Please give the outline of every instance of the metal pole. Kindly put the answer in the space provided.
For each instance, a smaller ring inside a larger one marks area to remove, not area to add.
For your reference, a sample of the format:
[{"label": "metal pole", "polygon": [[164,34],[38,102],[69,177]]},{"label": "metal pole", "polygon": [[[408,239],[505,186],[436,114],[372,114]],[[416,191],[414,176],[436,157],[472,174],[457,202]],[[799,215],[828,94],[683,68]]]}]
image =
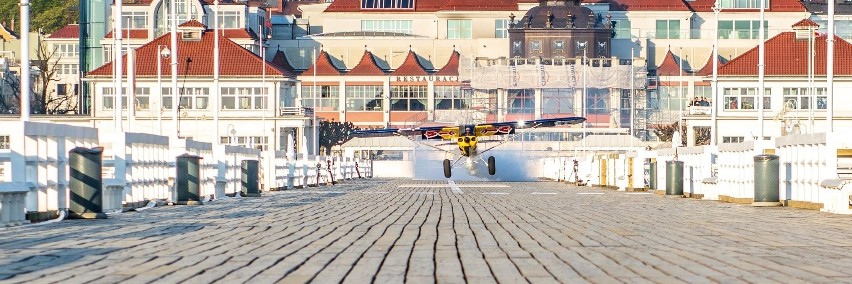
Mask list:
[{"label": "metal pole", "polygon": [[[683,120],[683,107],[686,102],[685,98],[685,94],[683,92],[683,67],[682,62],[683,60],[682,47],[680,47],[678,57],[679,77],[678,79],[679,83],[678,98],[679,96],[678,103],[679,107],[677,128],[675,134],[679,136],[677,137],[680,142],[677,147],[683,146],[686,141],[682,141],[680,134],[682,135],[680,131],[684,128],[682,126]],[[674,136],[673,139],[674,142]]]},{"label": "metal pole", "polygon": [[759,138],[756,140],[763,140],[765,135],[764,132],[764,120],[763,99],[765,95],[765,18],[765,5],[766,1],[761,0],[759,30],[759,45],[758,80],[759,87],[758,91],[757,106],[759,130]]},{"label": "metal pole", "polygon": [[834,49],[835,38],[834,25],[835,1],[828,1],[828,20],[827,31],[826,72],[827,103],[826,118],[826,133],[833,133],[833,112],[834,76]]},{"label": "metal pole", "polygon": [[135,107],[136,109],[135,100],[135,51],[131,49],[130,42],[130,18],[128,18],[128,23],[126,29],[126,34],[128,38],[126,45],[127,53],[127,80],[128,108],[127,112],[128,122],[128,129],[132,129],[134,123],[135,125]]},{"label": "metal pole", "polygon": [[635,92],[635,70],[634,61],[635,57],[634,53],[634,49],[635,48],[631,47],[631,62],[630,66],[631,70],[629,100],[630,98],[630,133],[631,137],[630,139],[631,147],[635,146],[634,145],[635,136],[634,129],[635,129],[634,125],[635,121],[634,117],[635,115],[634,110],[634,106],[635,98],[634,100]]},{"label": "metal pole", "polygon": [[313,57],[314,61],[313,66],[313,80],[312,95],[313,99],[312,106],[313,109],[312,114],[313,140],[313,148],[314,155],[318,155],[319,146],[318,139],[319,135],[318,134],[317,119],[316,115],[317,107],[316,81],[317,83],[316,72],[317,66],[316,66],[318,58],[317,59],[316,47],[313,50]]},{"label": "metal pole", "polygon": [[218,29],[219,23],[218,18],[219,0],[214,0],[214,59],[213,66],[214,70],[213,75],[214,79],[213,86],[214,91],[212,92],[214,100],[213,105],[214,110],[213,114],[214,126],[214,134],[213,145],[220,145],[221,142],[219,124],[219,113],[221,106],[221,91],[219,86],[220,66],[220,57],[219,34]]},{"label": "metal pole", "polygon": [[721,10],[718,0],[714,4],[713,8],[715,19],[714,40],[713,47],[712,60],[713,68],[712,72],[711,97],[712,95],[711,104],[711,138],[710,145],[717,145],[717,140],[718,120],[717,120],[719,104],[716,103],[722,101],[718,99],[718,61],[719,57],[718,44],[719,32],[718,25],[719,23],[718,16]]},{"label": "metal pole", "polygon": [[161,81],[162,73],[162,60],[161,50],[164,45],[158,45],[157,54],[156,53],[157,59],[157,92],[159,97],[158,102],[158,110],[157,114],[158,128],[158,134],[162,136],[162,113],[163,107],[162,84],[162,79]]},{"label": "metal pole", "polygon": [[179,98],[177,78],[178,67],[177,58],[178,60],[177,37],[177,29],[176,0],[169,0],[170,4],[171,24],[170,45],[171,43],[171,81],[172,85],[171,89],[172,101],[172,120],[173,128],[172,139],[176,139],[180,137],[179,128]]},{"label": "metal pole", "polygon": [[814,124],[814,110],[819,106],[816,102],[816,98],[814,84],[814,71],[815,67],[814,58],[813,58],[815,49],[814,44],[815,41],[814,36],[814,30],[809,27],[808,48],[808,90],[810,107],[809,108],[809,120],[810,124],[809,129],[809,133],[815,133],[814,130],[815,129]]},{"label": "metal pole", "polygon": [[21,42],[21,64],[20,87],[21,117],[21,121],[28,122],[30,119],[31,86],[30,77],[31,73],[30,60],[29,33],[30,31],[29,0],[20,0],[21,32],[20,36]]},{"label": "metal pole", "polygon": [[115,68],[114,79],[114,114],[115,132],[122,132],[122,108],[123,104],[122,99],[123,94],[122,89],[123,70],[122,61],[122,2],[124,1],[115,1],[115,11],[113,15],[113,21],[114,27],[113,31],[114,41],[114,64]]},{"label": "metal pole", "polygon": [[262,24],[258,23],[259,28],[260,40],[260,44],[259,49],[261,54],[262,64],[262,107],[262,128],[261,135],[262,139],[261,143],[266,145],[267,135],[265,127],[266,127],[266,115],[267,107],[266,103],[267,99],[267,87],[265,84],[266,69],[266,65],[264,45],[264,33]]}]

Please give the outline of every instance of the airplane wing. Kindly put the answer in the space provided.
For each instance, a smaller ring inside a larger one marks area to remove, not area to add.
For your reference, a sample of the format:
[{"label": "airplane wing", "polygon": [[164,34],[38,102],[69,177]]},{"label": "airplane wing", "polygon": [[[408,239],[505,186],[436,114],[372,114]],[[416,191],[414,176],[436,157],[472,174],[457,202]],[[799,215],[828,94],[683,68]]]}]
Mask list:
[{"label": "airplane wing", "polygon": [[423,139],[443,139],[450,140],[455,138],[459,132],[459,127],[450,127],[436,126],[434,127],[425,127],[400,129],[396,128],[362,130],[357,130],[352,133],[354,137],[384,137],[397,135],[398,136],[402,136],[417,144],[421,145],[445,152],[455,156],[456,153],[436,146],[443,146],[443,144],[433,145],[425,143],[420,139],[414,138],[419,135]]},{"label": "airplane wing", "polygon": [[407,128],[402,129],[396,128],[362,130],[357,130],[353,132],[353,135],[357,137],[381,137],[397,135],[406,136],[413,136],[418,135],[423,139],[442,139],[447,140],[454,139],[459,133],[459,127],[452,127],[436,126],[434,127],[429,127]]},{"label": "airplane wing", "polygon": [[514,134],[516,129],[547,127],[552,127],[558,125],[569,125],[578,124],[587,120],[582,117],[563,117],[561,118],[554,118],[525,121],[504,122],[480,124],[476,125],[476,132],[477,136],[482,136],[503,135]]}]

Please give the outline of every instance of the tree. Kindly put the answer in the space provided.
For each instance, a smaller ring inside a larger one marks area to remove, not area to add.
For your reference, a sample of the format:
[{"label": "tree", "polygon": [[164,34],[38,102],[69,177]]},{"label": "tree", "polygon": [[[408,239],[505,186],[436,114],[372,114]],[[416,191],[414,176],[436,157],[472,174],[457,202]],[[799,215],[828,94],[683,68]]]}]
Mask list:
[{"label": "tree", "polygon": [[319,129],[319,143],[321,150],[328,156],[331,152],[332,147],[343,144],[352,138],[352,133],[355,129],[354,125],[350,122],[338,122],[331,120],[333,121],[321,121],[318,127]]},{"label": "tree", "polygon": [[[77,96],[73,88],[63,90],[65,94],[57,94],[55,90],[50,88],[53,82],[57,82],[57,67],[61,54],[57,52],[56,48],[49,50],[46,46],[45,42],[40,38],[38,42],[38,46],[35,59],[31,61],[31,66],[38,70],[30,88],[31,98],[30,97],[31,114],[62,114],[77,113]],[[11,101],[0,101],[0,113],[14,113],[18,114],[21,112],[20,105],[21,100],[20,95],[21,86],[20,83],[20,74],[17,76],[4,76],[5,83],[11,90]]]},{"label": "tree", "polygon": [[[651,126],[655,134],[659,137],[661,141],[668,142],[672,142],[674,134],[678,127],[678,121],[669,125],[659,125]],[[709,127],[695,127],[695,145],[709,145],[711,133]],[[681,133],[681,141],[687,141],[687,131],[688,125],[684,124],[681,128],[680,135]]]},{"label": "tree", "polygon": [[[38,31],[40,28],[44,33],[49,34],[68,24],[77,22],[79,10],[79,0],[30,0],[30,9],[31,31]],[[19,0],[0,0],[0,18],[7,22],[5,23],[11,25],[11,20],[15,20],[15,27],[7,26],[7,28],[12,29],[17,32],[20,32],[20,13]]]}]

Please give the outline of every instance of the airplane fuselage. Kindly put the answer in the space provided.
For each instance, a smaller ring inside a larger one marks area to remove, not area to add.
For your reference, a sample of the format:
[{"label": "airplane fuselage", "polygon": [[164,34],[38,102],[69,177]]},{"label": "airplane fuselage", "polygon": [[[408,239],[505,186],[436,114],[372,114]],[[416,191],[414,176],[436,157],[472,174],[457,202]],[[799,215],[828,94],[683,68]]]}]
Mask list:
[{"label": "airplane fuselage", "polygon": [[462,156],[468,157],[472,157],[476,155],[478,151],[477,150],[477,137],[472,135],[468,136],[461,136],[457,138],[457,143]]}]

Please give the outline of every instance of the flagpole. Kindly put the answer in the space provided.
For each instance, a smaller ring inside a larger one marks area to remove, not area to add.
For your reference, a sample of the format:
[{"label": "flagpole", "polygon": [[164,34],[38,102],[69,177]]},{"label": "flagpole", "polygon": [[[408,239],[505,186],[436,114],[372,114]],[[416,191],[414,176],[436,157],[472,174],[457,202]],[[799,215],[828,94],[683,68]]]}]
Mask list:
[{"label": "flagpole", "polygon": [[827,45],[826,56],[826,85],[827,90],[826,115],[826,133],[833,133],[833,116],[834,74],[834,35],[835,37],[834,26],[835,1],[831,1],[828,1],[828,14],[827,37],[826,41]]},{"label": "flagpole", "polygon": [[765,20],[765,5],[767,0],[761,0],[759,30],[759,45],[758,80],[759,88],[757,91],[758,96],[757,101],[757,106],[759,130],[759,138],[756,140],[764,140],[764,102],[763,102],[765,94]]},{"label": "flagpole", "polygon": [[218,30],[219,28],[218,12],[219,8],[219,0],[215,0],[214,3],[214,55],[214,61],[213,66],[214,70],[213,74],[214,80],[213,84],[214,104],[213,102],[214,110],[213,116],[214,124],[214,134],[213,145],[220,145],[221,142],[219,124],[219,114],[221,107],[221,91],[219,86],[220,64],[220,57],[219,34]]},{"label": "flagpole", "polygon": [[171,48],[171,63],[170,73],[171,77],[172,113],[172,118],[173,128],[172,139],[177,139],[180,137],[179,128],[179,94],[177,80],[178,65],[177,61],[178,59],[177,36],[177,23],[176,4],[176,0],[169,0],[170,4],[171,26],[170,42]]},{"label": "flagpole", "polygon": [[113,53],[114,57],[114,69],[115,71],[113,79],[114,89],[114,125],[116,133],[122,132],[122,94],[123,96],[122,87],[123,72],[122,59],[122,1],[115,1],[115,12],[113,15],[113,24],[114,48]]}]

